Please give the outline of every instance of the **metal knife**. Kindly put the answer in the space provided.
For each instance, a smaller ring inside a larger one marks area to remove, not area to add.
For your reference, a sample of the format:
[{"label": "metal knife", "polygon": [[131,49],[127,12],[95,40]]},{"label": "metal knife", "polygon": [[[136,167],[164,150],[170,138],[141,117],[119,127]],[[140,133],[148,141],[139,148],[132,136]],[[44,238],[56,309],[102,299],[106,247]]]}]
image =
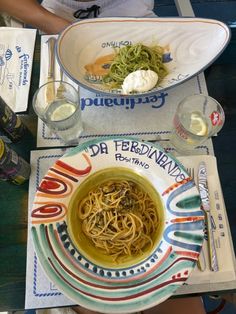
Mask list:
[{"label": "metal knife", "polygon": [[[48,47],[48,70],[47,82],[51,82],[55,80],[54,74],[55,60],[55,46],[56,40],[54,37],[50,37],[47,41]],[[49,104],[55,100],[55,89],[53,84],[51,84],[47,87],[46,92],[46,99]]]},{"label": "metal knife", "polygon": [[207,172],[206,163],[204,162],[200,162],[198,170],[198,186],[201,199],[202,207],[205,213],[206,221],[207,225],[208,239],[208,246],[210,263],[210,267],[212,271],[218,271],[219,269],[218,261],[217,256],[215,244],[213,231],[211,219],[211,210],[210,205],[209,192],[207,178]]}]

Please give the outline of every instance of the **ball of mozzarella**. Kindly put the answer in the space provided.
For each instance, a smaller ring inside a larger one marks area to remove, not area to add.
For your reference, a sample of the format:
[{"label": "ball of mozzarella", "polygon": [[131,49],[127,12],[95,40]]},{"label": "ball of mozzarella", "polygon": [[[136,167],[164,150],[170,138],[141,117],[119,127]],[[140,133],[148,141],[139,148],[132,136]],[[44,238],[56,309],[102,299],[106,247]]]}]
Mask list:
[{"label": "ball of mozzarella", "polygon": [[122,90],[124,94],[128,94],[132,92],[145,92],[151,90],[156,85],[158,80],[158,76],[157,73],[151,70],[136,70],[138,71],[131,72],[124,80],[122,86]]}]

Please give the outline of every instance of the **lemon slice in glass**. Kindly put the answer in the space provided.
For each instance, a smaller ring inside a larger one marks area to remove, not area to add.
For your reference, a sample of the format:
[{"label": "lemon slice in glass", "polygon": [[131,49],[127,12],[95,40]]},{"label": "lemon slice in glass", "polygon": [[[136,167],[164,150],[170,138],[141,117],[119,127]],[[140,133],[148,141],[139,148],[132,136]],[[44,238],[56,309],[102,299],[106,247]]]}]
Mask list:
[{"label": "lemon slice in glass", "polygon": [[68,103],[63,103],[54,110],[51,115],[51,120],[54,121],[58,121],[63,120],[69,117],[75,112],[76,108],[72,104]]},{"label": "lemon slice in glass", "polygon": [[207,123],[206,122],[203,118],[200,112],[193,112],[191,115],[190,127],[190,131],[195,134],[199,136],[203,136],[207,135],[208,129]]}]

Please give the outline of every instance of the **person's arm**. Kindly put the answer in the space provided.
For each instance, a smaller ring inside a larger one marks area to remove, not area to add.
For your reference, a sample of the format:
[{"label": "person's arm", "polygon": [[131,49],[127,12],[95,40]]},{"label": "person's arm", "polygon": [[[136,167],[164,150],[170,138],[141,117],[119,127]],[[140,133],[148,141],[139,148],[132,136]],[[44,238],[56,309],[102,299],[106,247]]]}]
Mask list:
[{"label": "person's arm", "polygon": [[63,29],[70,24],[70,22],[62,18],[55,15],[44,8],[35,0],[0,0],[0,12],[4,12],[13,17],[21,21],[34,27],[39,29],[48,34],[55,34],[59,32]]}]

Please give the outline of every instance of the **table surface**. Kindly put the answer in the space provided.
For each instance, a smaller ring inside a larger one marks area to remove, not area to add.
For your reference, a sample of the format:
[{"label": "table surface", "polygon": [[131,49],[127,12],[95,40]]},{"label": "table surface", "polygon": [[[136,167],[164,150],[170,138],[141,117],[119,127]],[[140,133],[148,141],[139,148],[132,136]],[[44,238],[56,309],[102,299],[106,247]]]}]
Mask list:
[{"label": "table surface", "polygon": [[[16,186],[10,183],[0,182],[0,207],[1,211],[0,228],[0,311],[9,311],[24,308],[25,288],[26,258],[27,226],[28,196],[28,182],[20,186]],[[226,121],[224,126],[219,135],[213,139],[214,148],[218,163],[218,168],[224,196],[233,240],[234,248],[236,248],[236,216],[235,203],[236,169],[236,143],[234,137],[236,134],[236,105],[235,100],[236,92],[236,29],[232,28],[232,37],[229,45],[221,56],[205,72],[209,95],[217,99],[222,105],[225,111],[226,117]],[[37,120],[32,108],[31,103],[32,95],[38,86],[39,80],[39,61],[40,51],[39,38],[37,38],[38,43],[35,48],[34,62],[33,66],[31,87],[30,91],[28,112],[21,116],[29,131],[18,144],[11,145],[22,157],[29,161],[30,155],[30,151],[36,149]]]}]

